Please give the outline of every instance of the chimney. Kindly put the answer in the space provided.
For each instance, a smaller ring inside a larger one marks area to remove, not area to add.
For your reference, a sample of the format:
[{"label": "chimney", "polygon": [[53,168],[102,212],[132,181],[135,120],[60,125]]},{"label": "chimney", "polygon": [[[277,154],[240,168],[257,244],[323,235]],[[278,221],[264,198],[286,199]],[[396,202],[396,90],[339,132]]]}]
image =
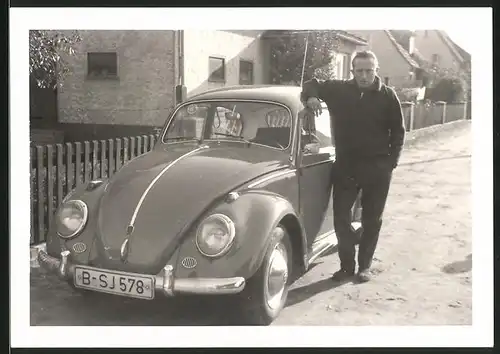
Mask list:
[{"label": "chimney", "polygon": [[408,51],[411,56],[414,52],[415,46],[415,34],[413,31],[410,35],[409,39],[408,50]]}]

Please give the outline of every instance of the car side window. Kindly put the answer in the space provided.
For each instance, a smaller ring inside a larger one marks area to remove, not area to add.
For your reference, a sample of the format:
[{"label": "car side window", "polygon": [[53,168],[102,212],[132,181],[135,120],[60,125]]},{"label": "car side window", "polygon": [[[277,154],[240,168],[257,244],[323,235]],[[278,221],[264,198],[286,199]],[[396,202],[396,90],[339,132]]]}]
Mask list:
[{"label": "car side window", "polygon": [[331,122],[330,115],[326,105],[323,104],[322,113],[318,116],[316,116],[310,111],[303,115],[301,123],[302,128],[301,131],[301,144],[304,154],[319,153],[330,153],[334,151],[333,128]]}]

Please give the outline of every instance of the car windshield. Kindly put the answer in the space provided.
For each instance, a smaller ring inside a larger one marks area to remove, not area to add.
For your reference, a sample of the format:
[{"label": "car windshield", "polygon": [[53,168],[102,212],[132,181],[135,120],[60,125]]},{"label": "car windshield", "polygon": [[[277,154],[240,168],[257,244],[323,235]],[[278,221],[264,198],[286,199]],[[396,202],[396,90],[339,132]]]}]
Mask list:
[{"label": "car windshield", "polygon": [[211,101],[187,104],[179,109],[171,120],[163,137],[163,143],[169,143],[187,140],[238,140],[267,146],[279,149],[285,149],[289,147],[291,139],[292,118],[288,109],[276,103],[262,102]]}]

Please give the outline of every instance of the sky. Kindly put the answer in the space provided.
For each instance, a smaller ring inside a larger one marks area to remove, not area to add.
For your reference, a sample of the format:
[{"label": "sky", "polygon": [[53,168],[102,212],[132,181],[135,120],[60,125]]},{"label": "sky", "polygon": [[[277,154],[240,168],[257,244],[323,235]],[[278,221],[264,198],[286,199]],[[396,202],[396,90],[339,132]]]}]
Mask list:
[{"label": "sky", "polygon": [[471,53],[471,49],[473,46],[470,41],[474,40],[474,38],[466,29],[462,30],[454,28],[453,29],[449,29],[443,28],[443,29],[453,41],[465,50],[470,53]]}]

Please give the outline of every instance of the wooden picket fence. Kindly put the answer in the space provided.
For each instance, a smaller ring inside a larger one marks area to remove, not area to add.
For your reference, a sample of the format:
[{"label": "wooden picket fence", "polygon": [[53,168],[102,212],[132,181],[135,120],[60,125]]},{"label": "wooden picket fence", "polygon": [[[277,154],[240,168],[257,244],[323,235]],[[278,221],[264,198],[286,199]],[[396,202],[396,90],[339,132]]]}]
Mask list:
[{"label": "wooden picket fence", "polygon": [[30,244],[34,245],[45,241],[48,227],[53,221],[54,214],[62,201],[74,188],[93,179],[110,177],[131,159],[152,150],[158,138],[158,135],[141,135],[143,136],[128,137],[104,140],[99,140],[40,146],[32,146],[30,151],[31,191],[31,231]]}]

